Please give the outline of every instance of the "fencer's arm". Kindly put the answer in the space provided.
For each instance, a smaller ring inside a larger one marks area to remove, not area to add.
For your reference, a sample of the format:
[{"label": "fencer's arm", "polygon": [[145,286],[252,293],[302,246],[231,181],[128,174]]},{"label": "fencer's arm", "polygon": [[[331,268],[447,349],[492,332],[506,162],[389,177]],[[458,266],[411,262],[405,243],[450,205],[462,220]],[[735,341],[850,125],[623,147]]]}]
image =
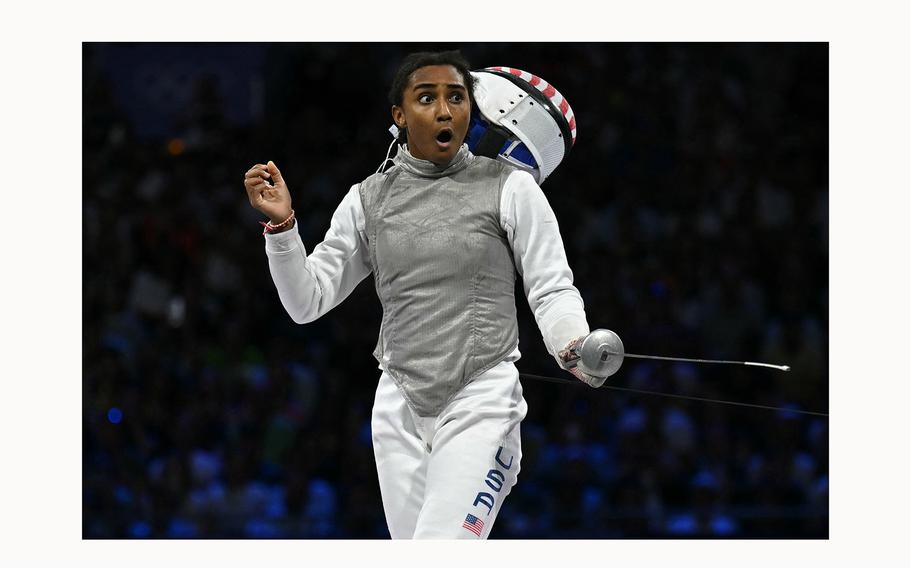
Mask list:
[{"label": "fencer's arm", "polygon": [[298,232],[296,223],[291,229],[278,233],[265,235],[265,247],[271,275],[282,304],[294,322],[302,324],[317,319],[345,299],[350,293],[371,271],[364,231],[364,216],[359,193],[359,185],[354,185],[342,200],[334,213],[328,230],[323,241],[308,255]]},{"label": "fencer's arm", "polygon": [[523,280],[524,290],[548,350],[558,361],[558,353],[573,340],[588,333],[589,329],[581,296],[573,284],[573,276],[568,264],[556,217],[541,189],[528,172],[514,171],[504,183],[501,199],[501,223],[505,229],[514,254],[517,269]]}]

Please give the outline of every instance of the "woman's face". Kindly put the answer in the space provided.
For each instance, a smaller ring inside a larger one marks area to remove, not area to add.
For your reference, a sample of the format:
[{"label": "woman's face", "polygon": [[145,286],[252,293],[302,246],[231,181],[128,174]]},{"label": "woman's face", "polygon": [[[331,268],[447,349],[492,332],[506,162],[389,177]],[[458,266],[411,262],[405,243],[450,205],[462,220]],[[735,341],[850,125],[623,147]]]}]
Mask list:
[{"label": "woman's face", "polygon": [[408,149],[414,157],[442,165],[449,164],[459,150],[466,136],[470,120],[470,103],[466,86],[461,74],[451,65],[433,65],[419,68],[412,73],[403,93],[402,106],[392,106],[393,119],[399,128],[407,128]]}]

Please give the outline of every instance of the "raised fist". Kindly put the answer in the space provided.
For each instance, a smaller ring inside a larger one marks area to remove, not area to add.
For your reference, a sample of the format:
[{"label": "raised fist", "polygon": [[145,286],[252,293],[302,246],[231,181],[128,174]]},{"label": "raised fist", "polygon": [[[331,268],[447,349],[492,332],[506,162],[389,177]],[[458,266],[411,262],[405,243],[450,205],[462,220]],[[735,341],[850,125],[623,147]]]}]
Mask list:
[{"label": "raised fist", "polygon": [[278,224],[288,218],[291,213],[291,197],[286,184],[278,168],[274,162],[270,161],[266,164],[257,164],[245,173],[244,184],[251,206],[268,217],[273,224]]}]

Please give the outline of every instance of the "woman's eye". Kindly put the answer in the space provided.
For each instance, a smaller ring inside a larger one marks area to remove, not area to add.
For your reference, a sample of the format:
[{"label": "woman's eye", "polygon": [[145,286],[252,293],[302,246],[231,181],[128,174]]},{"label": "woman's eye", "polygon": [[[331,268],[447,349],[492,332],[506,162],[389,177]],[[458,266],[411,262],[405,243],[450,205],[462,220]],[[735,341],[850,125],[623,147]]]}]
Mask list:
[{"label": "woman's eye", "polygon": [[419,102],[423,104],[427,104],[427,103],[431,102],[432,98],[429,94],[422,94],[418,99]]},{"label": "woman's eye", "polygon": [[459,103],[463,101],[463,96],[459,93],[453,93],[450,98],[453,102]]}]

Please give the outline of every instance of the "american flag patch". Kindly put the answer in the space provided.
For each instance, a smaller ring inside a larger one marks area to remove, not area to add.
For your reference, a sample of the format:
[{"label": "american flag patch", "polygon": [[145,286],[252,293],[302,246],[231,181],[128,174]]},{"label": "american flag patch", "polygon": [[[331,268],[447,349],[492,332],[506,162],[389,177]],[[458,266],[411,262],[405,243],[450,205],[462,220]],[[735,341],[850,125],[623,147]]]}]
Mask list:
[{"label": "american flag patch", "polygon": [[467,529],[479,536],[483,527],[483,521],[482,521],[473,515],[469,514],[468,513],[462,527]]}]

